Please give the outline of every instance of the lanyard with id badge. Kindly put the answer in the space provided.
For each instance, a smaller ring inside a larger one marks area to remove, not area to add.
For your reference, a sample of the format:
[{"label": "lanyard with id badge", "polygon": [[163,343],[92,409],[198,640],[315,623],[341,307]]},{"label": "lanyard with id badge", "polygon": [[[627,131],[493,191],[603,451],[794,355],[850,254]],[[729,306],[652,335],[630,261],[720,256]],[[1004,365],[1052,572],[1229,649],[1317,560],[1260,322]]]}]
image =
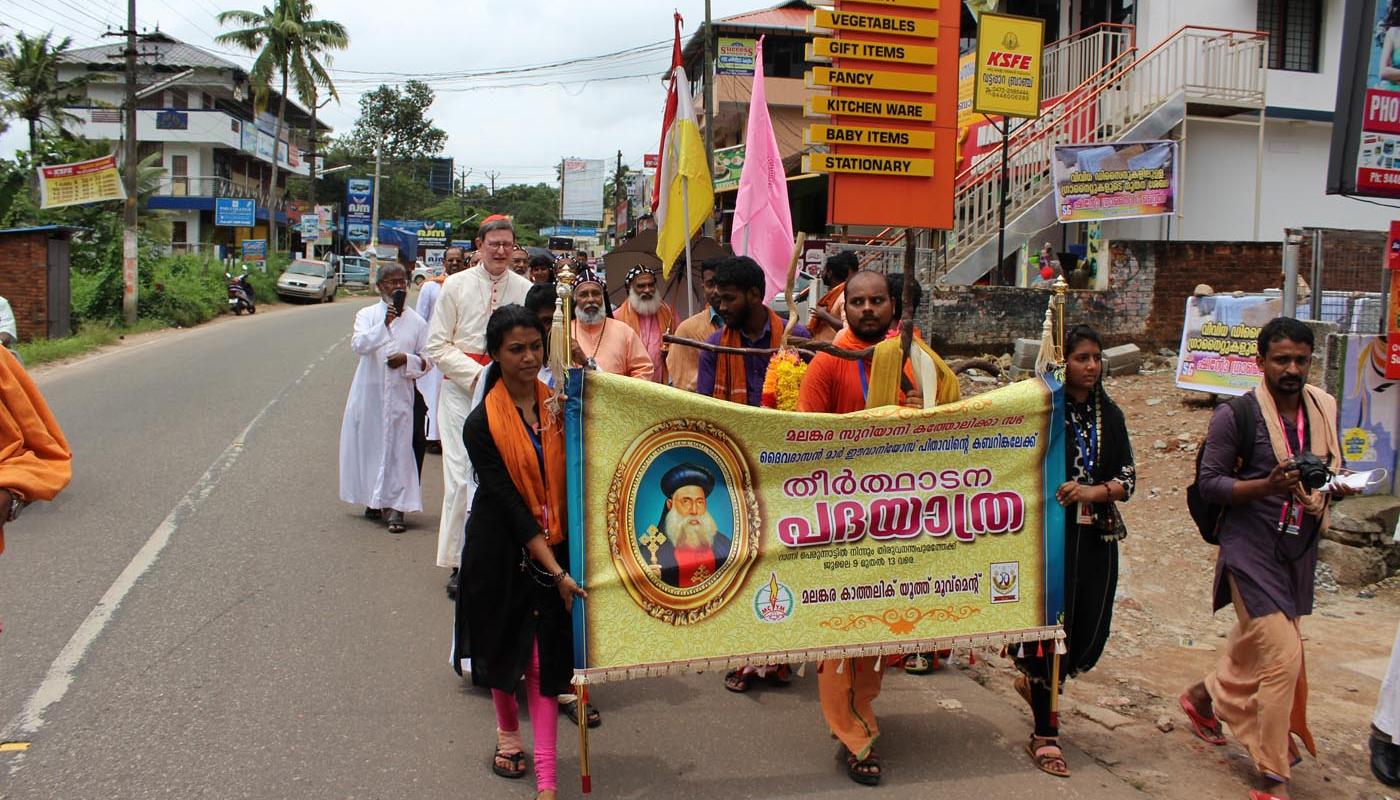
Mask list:
[{"label": "lanyard with id badge", "polygon": [[[1282,510],[1277,530],[1282,534],[1296,536],[1300,534],[1304,509],[1301,505],[1297,504],[1291,492]],[[1303,404],[1300,400],[1297,414],[1295,431],[1298,437],[1298,446],[1295,451],[1293,441],[1289,435],[1280,413],[1280,428],[1282,432],[1286,451],[1289,459],[1293,459],[1296,453],[1302,451],[1305,439],[1304,434],[1306,421],[1303,408]]]}]

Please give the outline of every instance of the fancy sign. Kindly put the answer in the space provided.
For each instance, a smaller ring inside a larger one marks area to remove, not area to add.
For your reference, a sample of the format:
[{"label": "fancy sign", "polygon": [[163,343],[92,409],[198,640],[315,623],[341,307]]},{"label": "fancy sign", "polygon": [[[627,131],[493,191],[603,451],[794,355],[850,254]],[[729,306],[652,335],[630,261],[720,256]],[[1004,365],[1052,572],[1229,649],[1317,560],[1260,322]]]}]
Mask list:
[{"label": "fancy sign", "polygon": [[1065,472],[1062,393],[1047,381],[1026,381],[947,406],[921,410],[890,407],[846,415],[804,414],[751,408],[604,373],[575,371],[566,408],[569,468],[571,564],[590,596],[575,606],[577,672],[588,682],[742,664],[905,652],[1054,639],[1062,602],[1064,512],[1052,496]]}]

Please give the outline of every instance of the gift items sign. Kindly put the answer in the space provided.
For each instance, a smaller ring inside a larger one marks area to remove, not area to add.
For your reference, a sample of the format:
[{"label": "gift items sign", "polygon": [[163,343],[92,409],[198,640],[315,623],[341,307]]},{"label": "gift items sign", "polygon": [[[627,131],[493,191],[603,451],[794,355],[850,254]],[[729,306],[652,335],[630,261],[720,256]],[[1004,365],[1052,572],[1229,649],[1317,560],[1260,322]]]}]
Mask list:
[{"label": "gift items sign", "polygon": [[887,408],[841,416],[781,412],[736,405],[627,378],[592,372],[576,377],[568,402],[571,561],[590,595],[576,607],[576,665],[589,682],[767,659],[793,660],[934,649],[933,645],[997,644],[1053,638],[1061,604],[1063,513],[1052,496],[1064,473],[1062,395],[1041,381],[1026,381],[952,405],[926,410]]}]

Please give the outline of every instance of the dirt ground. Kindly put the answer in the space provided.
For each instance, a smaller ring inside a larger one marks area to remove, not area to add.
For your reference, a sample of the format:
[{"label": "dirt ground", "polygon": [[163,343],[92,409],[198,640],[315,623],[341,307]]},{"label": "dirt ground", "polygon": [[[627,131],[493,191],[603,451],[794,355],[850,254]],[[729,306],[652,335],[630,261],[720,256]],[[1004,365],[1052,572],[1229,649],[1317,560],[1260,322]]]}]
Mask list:
[{"label": "dirt ground", "polygon": [[[1184,493],[1193,476],[1195,448],[1203,438],[1212,408],[1205,396],[1175,389],[1171,367],[1153,358],[1146,374],[1106,380],[1107,391],[1125,411],[1136,457],[1138,480],[1136,496],[1120,507],[1130,533],[1121,550],[1120,576],[1111,639],[1097,669],[1067,684],[1060,731],[1072,744],[1154,798],[1243,798],[1259,783],[1247,753],[1236,742],[1216,749],[1194,737],[1175,701],[1181,691],[1213,668],[1235,616],[1229,608],[1212,617],[1210,603],[1215,550],[1201,540],[1186,511]],[[1303,621],[1310,695],[1309,721],[1319,752],[1293,769],[1293,797],[1356,800],[1400,799],[1400,790],[1389,789],[1371,777],[1366,739],[1400,615],[1400,577],[1376,585],[1318,592],[1314,614]],[[962,653],[956,663],[1013,703],[1024,706],[1013,691],[1011,662],[991,654],[969,667]],[[970,385],[973,393],[991,384]]]}]

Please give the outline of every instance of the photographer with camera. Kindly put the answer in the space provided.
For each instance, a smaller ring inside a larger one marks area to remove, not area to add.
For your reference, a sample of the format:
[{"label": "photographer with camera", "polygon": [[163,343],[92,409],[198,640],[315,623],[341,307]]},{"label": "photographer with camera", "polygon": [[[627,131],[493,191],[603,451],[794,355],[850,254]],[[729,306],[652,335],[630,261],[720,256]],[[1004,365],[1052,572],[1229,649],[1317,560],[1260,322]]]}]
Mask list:
[{"label": "photographer with camera", "polygon": [[1263,374],[1262,385],[1245,395],[1243,407],[1254,413],[1253,437],[1240,442],[1232,404],[1217,407],[1210,423],[1198,476],[1199,489],[1208,502],[1228,507],[1219,527],[1219,548],[1214,585],[1213,610],[1233,605],[1238,619],[1215,671],[1178,698],[1195,734],[1212,745],[1225,745],[1221,722],[1228,722],[1235,738],[1248,749],[1263,780],[1264,789],[1250,791],[1251,800],[1287,799],[1291,767],[1302,760],[1293,735],[1316,757],[1316,748],[1306,723],[1307,685],[1299,618],[1312,612],[1318,540],[1327,523],[1330,496],[1355,493],[1344,487],[1319,492],[1343,463],[1336,427],[1336,401],[1327,393],[1306,383],[1315,343],[1311,329],[1293,318],[1278,317],[1267,323],[1259,333],[1257,363]]}]

